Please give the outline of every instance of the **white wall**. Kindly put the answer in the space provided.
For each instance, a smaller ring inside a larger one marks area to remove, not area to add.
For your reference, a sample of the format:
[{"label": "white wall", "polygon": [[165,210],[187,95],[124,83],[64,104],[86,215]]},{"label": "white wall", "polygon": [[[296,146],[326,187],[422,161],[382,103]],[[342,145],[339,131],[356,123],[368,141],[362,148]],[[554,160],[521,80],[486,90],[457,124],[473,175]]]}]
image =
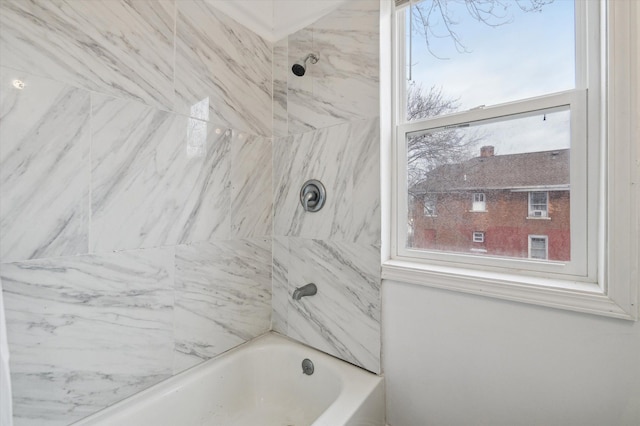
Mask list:
[{"label": "white wall", "polygon": [[382,293],[383,315],[383,366],[387,384],[387,423],[392,426],[444,425],[612,425],[640,425],[640,323],[602,317],[393,282],[384,281]]}]

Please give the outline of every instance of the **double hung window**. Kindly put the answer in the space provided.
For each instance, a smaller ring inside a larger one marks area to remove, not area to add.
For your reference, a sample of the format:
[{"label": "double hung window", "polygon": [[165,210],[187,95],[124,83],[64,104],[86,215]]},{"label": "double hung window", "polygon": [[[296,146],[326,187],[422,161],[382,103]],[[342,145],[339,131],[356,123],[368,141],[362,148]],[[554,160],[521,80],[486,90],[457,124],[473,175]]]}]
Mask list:
[{"label": "double hung window", "polygon": [[529,212],[528,216],[536,218],[541,217],[548,217],[548,192],[529,192]]},{"label": "double hung window", "polygon": [[532,259],[546,260],[548,257],[547,246],[548,236],[532,235],[529,238],[529,257]]},{"label": "double hung window", "polygon": [[[629,317],[630,299],[616,299],[605,267],[606,247],[613,241],[607,212],[600,207],[609,200],[606,190],[612,161],[606,156],[613,95],[608,92],[611,69],[611,33],[621,41],[633,20],[627,18],[625,30],[612,31],[613,14],[621,22],[620,6],[610,1],[562,1],[506,0],[494,1],[396,0],[392,26],[394,35],[392,77],[393,118],[393,150],[389,260],[383,266],[383,277],[536,303],[594,311],[607,315]],[[477,250],[477,242],[484,242],[484,234],[474,229],[491,229],[491,243]],[[428,200],[437,193],[438,215]],[[498,3],[507,7],[499,10],[481,6]],[[630,143],[629,134],[623,134],[618,143]],[[626,130],[633,127],[628,121],[622,123]],[[576,294],[589,295],[583,301]],[[590,307],[597,299],[599,308]]]},{"label": "double hung window", "polygon": [[473,199],[472,210],[475,211],[485,211],[486,209],[485,198],[485,194],[483,193],[474,193],[473,195]]}]

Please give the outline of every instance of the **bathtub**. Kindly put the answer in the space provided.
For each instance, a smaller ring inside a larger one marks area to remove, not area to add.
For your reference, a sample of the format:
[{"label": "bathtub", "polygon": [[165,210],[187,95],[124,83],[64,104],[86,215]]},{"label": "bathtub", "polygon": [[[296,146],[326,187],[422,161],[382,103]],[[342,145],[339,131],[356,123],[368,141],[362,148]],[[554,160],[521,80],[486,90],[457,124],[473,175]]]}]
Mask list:
[{"label": "bathtub", "polygon": [[[216,426],[304,426],[384,426],[384,400],[383,379],[347,363],[273,333],[267,333],[222,355],[183,372],[75,423],[74,426],[104,425],[133,426],[193,426],[197,425]],[[312,375],[303,374],[301,362],[309,358],[315,367]]]}]

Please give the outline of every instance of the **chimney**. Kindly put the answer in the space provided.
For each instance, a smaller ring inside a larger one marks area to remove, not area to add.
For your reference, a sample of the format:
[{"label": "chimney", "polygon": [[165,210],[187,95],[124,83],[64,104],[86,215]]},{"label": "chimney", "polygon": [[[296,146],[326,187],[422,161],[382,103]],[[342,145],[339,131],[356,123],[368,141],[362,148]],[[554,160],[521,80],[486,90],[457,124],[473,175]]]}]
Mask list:
[{"label": "chimney", "polygon": [[486,158],[484,157],[490,157],[494,156],[494,146],[482,146],[480,152],[480,157]]}]

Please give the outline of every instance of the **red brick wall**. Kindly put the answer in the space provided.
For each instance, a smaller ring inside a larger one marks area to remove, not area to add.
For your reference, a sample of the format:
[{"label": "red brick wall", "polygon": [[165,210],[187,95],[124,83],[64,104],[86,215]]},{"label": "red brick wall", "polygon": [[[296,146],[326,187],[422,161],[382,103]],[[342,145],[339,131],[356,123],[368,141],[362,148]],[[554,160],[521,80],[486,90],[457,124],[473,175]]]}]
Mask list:
[{"label": "red brick wall", "polygon": [[[424,209],[421,204],[413,206],[412,211],[414,232],[413,239],[413,247],[420,248],[469,253],[474,249],[486,250],[486,255],[493,255],[524,258],[528,258],[528,235],[547,235],[548,260],[570,260],[570,224],[569,191],[549,191],[548,208],[549,214],[547,218],[533,219],[528,218],[528,192],[513,192],[502,190],[500,191],[485,191],[486,212],[471,212],[473,192],[439,194],[436,206],[436,217],[423,216]],[[485,233],[485,243],[473,243],[473,231]]]}]

